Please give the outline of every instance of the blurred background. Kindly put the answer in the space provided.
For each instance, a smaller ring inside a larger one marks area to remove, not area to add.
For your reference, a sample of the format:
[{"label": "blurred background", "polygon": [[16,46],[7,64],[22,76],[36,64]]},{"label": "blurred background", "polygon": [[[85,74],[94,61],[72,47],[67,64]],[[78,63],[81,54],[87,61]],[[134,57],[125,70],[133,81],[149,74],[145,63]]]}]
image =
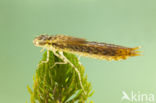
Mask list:
[{"label": "blurred background", "polygon": [[130,59],[119,61],[103,61],[91,58],[81,57],[80,61],[85,66],[86,70],[85,72],[88,76],[89,81],[92,83],[92,86],[95,91],[94,95],[89,99],[92,100],[96,103],[129,103],[125,100],[121,101],[122,95],[123,97],[122,90],[129,94],[133,91],[147,94],[152,93],[156,97],[156,34],[156,0],[0,0],[0,103],[24,103],[27,101],[30,103],[30,96],[27,90],[27,84],[32,88],[34,74],[38,63],[42,56],[43,52],[40,53],[41,48],[35,47],[32,42],[34,38],[40,34],[47,34],[51,35],[58,34],[64,34],[87,39],[86,40],[110,43],[131,47],[141,46],[140,51],[144,51],[143,56],[128,58]]}]

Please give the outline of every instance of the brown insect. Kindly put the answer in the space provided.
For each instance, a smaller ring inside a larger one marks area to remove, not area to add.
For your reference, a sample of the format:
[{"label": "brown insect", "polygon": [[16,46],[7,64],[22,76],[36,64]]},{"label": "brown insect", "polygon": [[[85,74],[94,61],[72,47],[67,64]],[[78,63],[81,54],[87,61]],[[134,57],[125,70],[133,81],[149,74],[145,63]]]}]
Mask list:
[{"label": "brown insect", "polygon": [[111,60],[116,60],[125,59],[129,57],[136,56],[140,55],[138,50],[137,52],[136,50],[140,48],[139,47],[131,48],[117,45],[104,43],[100,43],[91,41],[91,42],[81,38],[76,38],[71,36],[61,35],[47,36],[49,35],[40,35],[34,39],[34,44],[37,46],[42,47],[49,50],[62,51],[76,54],[84,56],[93,57],[93,58]]},{"label": "brown insect", "polygon": [[[34,45],[37,46],[44,48],[42,49],[47,49],[47,59],[46,61],[42,61],[42,63],[47,63],[49,60],[49,50],[53,52],[55,56],[59,57],[63,62],[57,62],[50,68],[52,68],[57,64],[64,64],[68,63],[74,68],[78,75],[80,83],[80,85],[85,94],[87,94],[86,93],[83,86],[81,79],[80,73],[77,67],[74,66],[63,54],[63,52],[67,52],[77,54],[84,56],[87,56],[99,59],[114,60],[126,59],[127,58],[133,56],[138,56],[139,51],[135,51],[140,47],[132,48],[130,48],[122,46],[120,46],[112,44],[102,43],[86,41],[85,39],[78,38],[70,36],[62,35],[56,35],[52,36],[46,35],[41,35],[37,37],[33,40]],[[58,51],[58,53],[55,52]]]}]

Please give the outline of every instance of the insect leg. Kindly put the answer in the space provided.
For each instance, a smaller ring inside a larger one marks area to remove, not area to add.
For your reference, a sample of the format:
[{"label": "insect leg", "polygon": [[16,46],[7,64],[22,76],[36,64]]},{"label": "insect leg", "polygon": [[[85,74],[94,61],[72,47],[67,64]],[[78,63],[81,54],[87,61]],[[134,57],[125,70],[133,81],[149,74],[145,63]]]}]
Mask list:
[{"label": "insect leg", "polygon": [[78,56],[78,61],[81,66],[81,64],[80,59],[81,55]]},{"label": "insect leg", "polygon": [[[77,72],[80,83],[80,85],[86,96],[86,93],[82,84],[82,80],[81,79],[80,73],[79,70],[63,55],[63,52],[59,52],[59,54],[57,54],[55,49],[52,49],[52,51],[56,57],[57,56],[58,58],[62,59],[62,61],[66,62],[66,63],[69,63],[75,70]],[[60,54],[60,55],[59,55]]]},{"label": "insect leg", "polygon": [[42,52],[43,52],[45,48],[43,48],[39,51]]},{"label": "insect leg", "polygon": [[47,54],[46,61],[40,61],[42,62],[38,64],[38,66],[44,63],[48,63],[49,61],[49,50],[47,50]]},{"label": "insect leg", "polygon": [[51,69],[58,64],[67,64],[67,62],[65,61],[61,62],[55,62],[55,64],[49,68],[51,68]]},{"label": "insect leg", "polygon": [[69,63],[75,70],[77,72],[80,83],[80,85],[86,96],[86,93],[82,84],[81,76],[79,71],[78,68],[75,67],[63,54],[63,52],[59,52],[59,54],[62,56],[60,57],[64,59],[63,60]]},{"label": "insect leg", "polygon": [[78,60],[80,60],[81,56],[80,54],[78,57]]}]

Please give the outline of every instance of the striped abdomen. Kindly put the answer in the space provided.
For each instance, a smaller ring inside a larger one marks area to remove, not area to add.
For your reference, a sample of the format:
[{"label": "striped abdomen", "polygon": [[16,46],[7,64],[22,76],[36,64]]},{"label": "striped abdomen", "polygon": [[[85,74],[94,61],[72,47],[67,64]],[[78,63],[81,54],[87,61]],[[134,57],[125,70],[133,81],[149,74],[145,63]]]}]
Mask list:
[{"label": "striped abdomen", "polygon": [[115,60],[126,59],[126,58],[131,56],[135,56],[140,55],[136,53],[138,52],[134,50],[138,49],[138,47],[136,48],[129,48],[121,46],[110,44],[103,43],[91,42],[87,42],[84,44],[76,44],[68,43],[70,44],[56,43],[52,43],[52,46],[59,50],[66,51],[64,52],[69,52],[79,54],[85,56],[93,57],[94,58],[110,60],[114,59]]}]

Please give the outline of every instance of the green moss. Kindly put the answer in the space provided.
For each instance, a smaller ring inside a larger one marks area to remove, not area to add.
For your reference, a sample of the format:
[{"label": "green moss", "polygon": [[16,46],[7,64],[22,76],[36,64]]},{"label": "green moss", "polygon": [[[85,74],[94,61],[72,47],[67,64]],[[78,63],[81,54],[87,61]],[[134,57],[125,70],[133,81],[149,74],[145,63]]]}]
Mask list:
[{"label": "green moss", "polygon": [[38,68],[37,68],[35,77],[34,78],[33,90],[31,90],[29,86],[27,87],[29,92],[31,96],[31,103],[76,103],[85,103],[86,100],[87,102],[88,103],[92,103],[92,101],[90,101],[89,102],[88,97],[92,96],[93,93],[91,89],[91,85],[87,80],[87,76],[84,76],[84,67],[81,65],[80,64],[76,56],[72,54],[66,53],[63,54],[78,68],[78,69],[80,73],[82,81],[86,94],[85,95],[80,85],[80,82],[77,73],[74,68],[71,67],[70,64],[57,64],[55,67],[51,68],[54,63],[56,62],[60,62],[62,61],[51,52],[50,53],[49,62],[47,63],[41,63],[41,61],[46,61],[46,59],[47,53],[45,52],[42,59],[39,64]]}]

